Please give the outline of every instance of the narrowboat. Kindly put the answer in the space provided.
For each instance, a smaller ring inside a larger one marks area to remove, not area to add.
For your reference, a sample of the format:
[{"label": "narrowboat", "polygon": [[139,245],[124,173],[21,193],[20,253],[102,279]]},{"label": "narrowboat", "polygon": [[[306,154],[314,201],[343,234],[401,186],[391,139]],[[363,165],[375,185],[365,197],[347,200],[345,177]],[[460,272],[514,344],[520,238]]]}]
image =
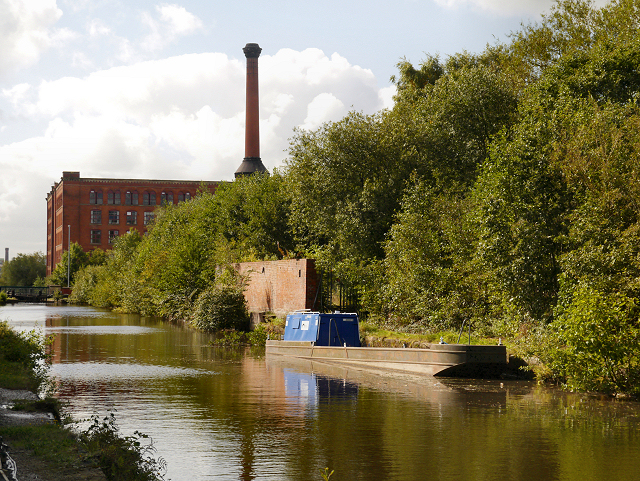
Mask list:
[{"label": "narrowboat", "polygon": [[362,347],[359,335],[359,322],[358,315],[354,313],[322,313],[305,310],[292,313],[286,316],[285,332],[282,340],[266,340],[266,356],[288,356],[298,358],[372,369],[390,370],[443,377],[495,378],[508,370],[508,359],[505,345],[432,344],[425,348]]}]

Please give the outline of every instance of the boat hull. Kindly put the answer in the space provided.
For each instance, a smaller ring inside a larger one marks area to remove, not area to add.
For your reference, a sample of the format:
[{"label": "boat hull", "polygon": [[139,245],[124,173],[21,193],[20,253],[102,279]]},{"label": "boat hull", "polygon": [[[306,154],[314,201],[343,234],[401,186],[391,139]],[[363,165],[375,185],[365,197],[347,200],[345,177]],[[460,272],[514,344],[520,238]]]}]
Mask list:
[{"label": "boat hull", "polygon": [[433,344],[424,349],[404,348],[356,347],[316,346],[311,342],[268,340],[266,344],[266,354],[294,357],[348,365],[356,367],[390,370],[445,377],[464,377],[487,378],[498,377],[507,367],[507,354],[505,346],[494,346],[451,344]]}]

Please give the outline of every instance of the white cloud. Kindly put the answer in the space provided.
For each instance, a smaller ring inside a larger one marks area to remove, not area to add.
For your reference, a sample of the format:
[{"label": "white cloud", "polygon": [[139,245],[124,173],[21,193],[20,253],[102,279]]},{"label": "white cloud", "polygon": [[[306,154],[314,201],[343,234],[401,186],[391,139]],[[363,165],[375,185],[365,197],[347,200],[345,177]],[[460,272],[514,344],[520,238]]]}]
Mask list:
[{"label": "white cloud", "polygon": [[152,51],[158,51],[181,35],[188,35],[202,28],[202,24],[201,20],[189,12],[183,6],[164,4],[156,7],[156,10],[159,15],[159,20],[155,19],[147,12],[143,13],[142,20],[144,25],[148,27],[150,31],[149,35],[142,41],[142,46],[145,50]]},{"label": "white cloud", "polygon": [[202,28],[202,21],[192,14],[186,11],[186,9],[177,5],[172,5],[165,4],[156,7],[162,20],[167,26],[169,32],[175,35],[182,35],[191,33]]},{"label": "white cloud", "polygon": [[[434,0],[439,4],[451,8],[463,7],[467,6],[489,12],[500,14],[505,16],[514,15],[538,15],[549,11],[551,7],[555,2],[554,0]],[[596,6],[601,7],[607,4],[611,0],[595,0]]]},{"label": "white cloud", "polygon": [[53,29],[52,26],[62,17],[62,12],[57,6],[55,0],[34,0],[25,2],[21,0],[0,0],[0,53],[0,76],[12,71],[29,65],[37,61],[42,53],[55,44],[60,44],[73,37],[73,33],[66,29]]},{"label": "white cloud", "polygon": [[[83,177],[107,177],[209,180],[231,180],[244,155],[245,59],[234,59],[218,53],[184,55],[96,71],[84,77],[66,77],[34,85],[24,83],[2,90],[12,118],[26,118],[47,126],[40,134],[12,143],[0,144],[0,167],[3,171],[0,199],[2,230],[18,226],[26,216],[43,223],[43,198],[51,184],[60,178],[62,171],[80,171]],[[263,55],[260,59],[260,114],[261,154],[264,164],[270,169],[281,163],[294,127],[314,128],[329,120],[339,120],[351,108],[370,114],[387,105],[392,92],[386,89],[380,90],[372,72],[353,65],[337,54],[328,56],[318,49],[309,49],[301,52],[285,49],[271,56]],[[31,185],[30,178],[42,179],[38,185]]]},{"label": "white cloud", "polygon": [[317,128],[323,123],[329,120],[343,117],[347,112],[343,102],[338,99],[333,95],[329,93],[322,93],[315,97],[307,107],[307,116],[301,126],[304,129],[309,130],[313,130]]},{"label": "white cloud", "polygon": [[111,29],[107,26],[99,19],[93,19],[88,23],[87,27],[87,31],[90,37],[97,37],[111,34]]},{"label": "white cloud", "polygon": [[389,109],[393,108],[395,101],[394,103],[393,97],[397,94],[397,89],[395,85],[390,85],[390,86],[380,89],[379,93],[379,97],[382,104],[383,108]]}]

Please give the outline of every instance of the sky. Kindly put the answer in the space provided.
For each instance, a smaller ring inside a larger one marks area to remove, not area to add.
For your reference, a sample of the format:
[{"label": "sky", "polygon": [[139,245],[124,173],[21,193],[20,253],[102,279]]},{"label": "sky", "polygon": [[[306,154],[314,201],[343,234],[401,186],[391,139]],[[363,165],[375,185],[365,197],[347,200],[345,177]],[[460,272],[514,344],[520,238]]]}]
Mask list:
[{"label": "sky", "polygon": [[394,88],[390,81],[401,58],[417,64],[429,54],[446,57],[460,51],[479,52],[527,23],[538,22],[553,0],[321,0],[313,2],[286,0],[252,1],[179,0],[175,3],[143,0],[0,0],[0,254],[8,247],[12,256],[46,250],[46,196],[65,171],[79,171],[82,177],[135,178],[230,181],[244,156],[245,59],[242,49],[246,43],[257,43],[263,48],[259,63],[261,158],[268,170],[283,165],[294,128],[315,129],[324,122],[340,120],[351,109],[369,114],[391,106]]}]

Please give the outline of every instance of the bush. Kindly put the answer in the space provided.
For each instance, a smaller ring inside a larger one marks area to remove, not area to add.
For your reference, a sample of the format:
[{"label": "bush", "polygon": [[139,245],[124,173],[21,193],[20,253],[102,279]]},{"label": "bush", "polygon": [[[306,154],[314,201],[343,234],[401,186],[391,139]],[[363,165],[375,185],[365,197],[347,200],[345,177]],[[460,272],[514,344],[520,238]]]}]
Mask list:
[{"label": "bush", "polygon": [[98,281],[97,270],[101,268],[95,266],[86,266],[78,271],[75,277],[73,289],[71,294],[69,297],[69,303],[90,304],[93,300],[93,292]]},{"label": "bush", "polygon": [[588,286],[580,285],[574,293],[573,300],[551,326],[557,333],[558,347],[551,352],[551,370],[565,378],[567,387],[571,389],[635,395],[640,395],[640,329],[638,325],[637,308],[633,300],[620,293],[604,293]]},{"label": "bush", "polygon": [[243,293],[243,285],[216,284],[201,293],[196,300],[192,323],[198,328],[207,331],[216,331],[224,329],[232,329],[246,331],[249,327],[249,323],[250,319]]},{"label": "bush", "polygon": [[49,357],[46,352],[46,346],[53,338],[47,338],[35,331],[23,333],[14,331],[9,325],[7,321],[0,321],[0,378],[4,387],[15,389],[29,389],[37,391],[46,379],[46,375],[49,365]]},{"label": "bush", "polygon": [[5,305],[7,301],[8,297],[5,291],[0,291],[0,306]]},{"label": "bush", "polygon": [[[164,473],[166,469],[166,461],[162,458],[155,459],[152,455],[156,451],[149,436],[136,431],[133,436],[121,436],[117,427],[114,414],[111,413],[100,421],[95,414],[91,419],[92,423],[87,430],[81,433],[81,439],[89,452],[97,461],[100,467],[109,481],[157,481],[164,480]],[[142,443],[149,439],[147,444]]]},{"label": "bush", "polygon": [[267,327],[263,324],[259,324],[253,331],[247,332],[240,332],[232,329],[221,331],[219,336],[209,344],[214,346],[235,347],[246,345],[257,347],[264,347],[269,336],[276,333],[271,325]]}]

